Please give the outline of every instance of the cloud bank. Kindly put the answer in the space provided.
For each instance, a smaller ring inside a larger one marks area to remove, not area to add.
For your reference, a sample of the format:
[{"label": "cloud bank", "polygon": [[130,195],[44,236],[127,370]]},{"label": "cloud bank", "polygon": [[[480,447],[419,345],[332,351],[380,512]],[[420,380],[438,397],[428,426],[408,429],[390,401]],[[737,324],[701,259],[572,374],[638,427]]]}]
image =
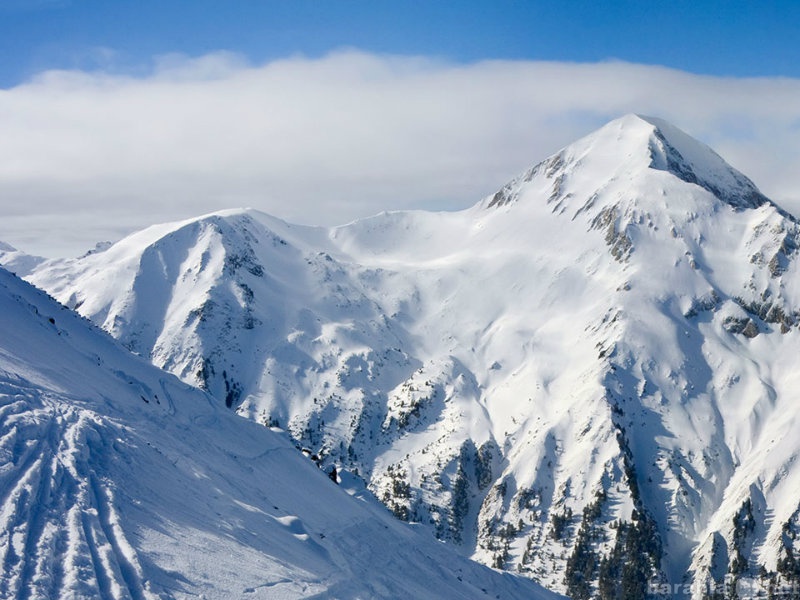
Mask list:
[{"label": "cloud bank", "polygon": [[771,78],[743,79],[700,76],[661,67],[615,62],[587,64],[516,61],[489,61],[463,65],[416,57],[383,56],[343,50],[317,59],[294,57],[254,66],[233,53],[217,53],[193,59],[179,56],[161,57],[147,73],[134,75],[109,72],[51,71],[0,94],[0,239],[27,251],[51,256],[79,254],[101,240],[112,239],[151,223],[193,216],[223,208],[249,206],[298,223],[334,225],[386,210],[411,209],[454,210],[472,205],[524,169],[613,118],[630,111],[663,117],[715,148],[727,160],[753,179],[767,195],[797,214],[800,207],[800,80]]}]

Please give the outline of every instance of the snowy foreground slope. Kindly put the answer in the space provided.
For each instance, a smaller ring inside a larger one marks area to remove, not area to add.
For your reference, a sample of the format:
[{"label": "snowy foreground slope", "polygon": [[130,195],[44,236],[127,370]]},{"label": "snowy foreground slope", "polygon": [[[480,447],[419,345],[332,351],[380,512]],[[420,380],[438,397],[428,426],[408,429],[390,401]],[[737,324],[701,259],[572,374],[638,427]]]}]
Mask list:
[{"label": "snowy foreground slope", "polygon": [[237,417],[210,396],[133,356],[100,330],[19,279],[0,268],[0,597],[21,599],[92,598],[538,598],[552,597],[532,582],[498,573],[462,558],[424,532],[398,522],[379,504],[349,496],[280,435]]},{"label": "snowy foreground slope", "polygon": [[690,590],[698,597],[725,586],[788,584],[800,580],[800,468],[800,369],[799,223],[760,194],[753,184],[706,147],[661,120],[628,115],[569,146],[468,210],[456,213],[390,212],[332,229],[298,227],[250,210],[229,211],[147,229],[80,259],[30,263],[18,272],[111,333],[129,348],[257,422],[277,426],[332,465],[356,473],[399,518],[428,525],[438,536],[486,564],[522,573],[573,597],[641,597],[653,590]]}]

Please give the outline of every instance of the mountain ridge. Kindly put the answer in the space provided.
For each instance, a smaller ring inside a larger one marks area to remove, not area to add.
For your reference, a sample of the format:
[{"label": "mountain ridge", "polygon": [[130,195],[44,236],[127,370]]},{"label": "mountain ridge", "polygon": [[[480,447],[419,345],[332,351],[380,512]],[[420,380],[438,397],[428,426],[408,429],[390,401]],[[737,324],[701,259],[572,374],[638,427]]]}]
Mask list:
[{"label": "mountain ridge", "polygon": [[[11,598],[136,598],[144,600],[198,597],[231,598],[424,597],[428,598],[555,597],[531,583],[497,573],[463,559],[422,532],[396,522],[385,509],[354,488],[355,498],[344,492],[281,435],[234,416],[209,395],[131,355],[105,333],[23,281],[0,268],[0,455],[4,458],[0,478],[0,596]],[[347,477],[341,487],[354,487]]]},{"label": "mountain ridge", "polygon": [[678,585],[715,586],[727,575],[766,586],[759,569],[792,582],[784,557],[798,552],[783,531],[799,527],[792,495],[795,415],[791,356],[799,349],[800,275],[796,255],[800,237],[797,221],[761,195],[752,182],[703,145],[661,120],[628,115],[563,149],[475,205],[459,213],[388,212],[336,228],[300,228],[254,212],[232,211],[191,220],[146,244],[131,236],[108,250],[81,259],[43,263],[28,278],[113,333],[123,343],[257,421],[284,429],[296,442],[320,454],[324,464],[357,473],[398,517],[426,524],[441,538],[488,565],[517,571],[575,597],[615,597],[622,585],[637,598],[652,584]]}]

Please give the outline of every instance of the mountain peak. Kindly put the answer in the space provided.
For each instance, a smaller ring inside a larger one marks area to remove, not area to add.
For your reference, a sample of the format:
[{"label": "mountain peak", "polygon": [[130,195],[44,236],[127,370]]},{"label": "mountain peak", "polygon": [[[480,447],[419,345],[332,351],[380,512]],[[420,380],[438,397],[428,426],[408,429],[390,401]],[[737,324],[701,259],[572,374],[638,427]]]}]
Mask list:
[{"label": "mountain peak", "polygon": [[[534,167],[508,184],[485,202],[487,208],[508,204],[516,200],[527,183],[542,177],[554,181],[550,199],[568,196],[592,196],[607,183],[614,180],[645,176],[652,170],[666,172],[687,183],[697,185],[736,210],[755,208],[769,201],[747,177],[731,166],[710,148],[663,119],[635,114],[627,114],[608,123],[594,132],[580,139]],[[568,179],[574,185],[566,186]]]}]

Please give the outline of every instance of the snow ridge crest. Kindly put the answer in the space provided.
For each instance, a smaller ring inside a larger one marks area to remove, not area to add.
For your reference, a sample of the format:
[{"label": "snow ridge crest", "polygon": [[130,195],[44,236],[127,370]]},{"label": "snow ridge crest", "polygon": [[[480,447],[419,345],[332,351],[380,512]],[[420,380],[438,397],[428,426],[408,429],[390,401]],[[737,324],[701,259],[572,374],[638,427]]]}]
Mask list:
[{"label": "snow ridge crest", "polygon": [[663,119],[635,114],[628,114],[613,121],[563,149],[513,180],[492,196],[482,202],[486,208],[501,207],[517,201],[528,186],[544,179],[554,182],[550,200],[574,196],[592,197],[614,179],[638,179],[647,176],[652,170],[666,172],[685,182],[699,186],[709,192],[720,201],[738,210],[753,209],[770,202],[758,189],[752,181],[730,165],[710,148]]},{"label": "snow ridge crest", "polygon": [[730,165],[713,150],[662,119],[636,115],[636,117],[652,126],[652,134],[648,148],[651,156],[650,168],[669,172],[684,181],[704,188],[720,200],[738,210],[757,208],[770,201],[758,189],[752,181]]}]

